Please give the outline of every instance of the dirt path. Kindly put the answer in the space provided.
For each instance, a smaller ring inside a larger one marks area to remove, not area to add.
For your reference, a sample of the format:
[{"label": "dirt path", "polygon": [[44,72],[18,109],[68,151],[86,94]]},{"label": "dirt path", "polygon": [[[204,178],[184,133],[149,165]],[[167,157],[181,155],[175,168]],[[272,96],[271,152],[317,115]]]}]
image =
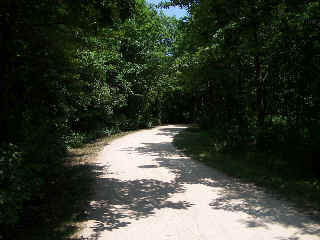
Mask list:
[{"label": "dirt path", "polygon": [[108,240],[230,240],[320,240],[320,224],[316,223],[309,217],[299,213],[288,203],[266,193],[251,185],[241,183],[186,157],[172,146],[172,142],[174,135],[183,130],[185,126],[170,125],[148,130],[142,130],[116,140],[104,148],[97,158],[96,170],[97,178],[96,193],[88,213],[88,220],[80,234],[79,239]]}]

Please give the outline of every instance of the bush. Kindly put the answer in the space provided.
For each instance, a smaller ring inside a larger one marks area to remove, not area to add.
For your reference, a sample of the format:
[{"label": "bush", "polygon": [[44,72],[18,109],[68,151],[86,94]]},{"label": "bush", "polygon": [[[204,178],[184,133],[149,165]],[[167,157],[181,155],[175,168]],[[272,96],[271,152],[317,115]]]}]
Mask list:
[{"label": "bush", "polygon": [[0,226],[7,227],[14,224],[18,222],[19,218],[20,211],[22,208],[24,202],[30,198],[30,192],[28,188],[28,185],[25,181],[25,170],[23,164],[22,152],[16,145],[12,144],[8,144],[1,147],[0,150]]}]

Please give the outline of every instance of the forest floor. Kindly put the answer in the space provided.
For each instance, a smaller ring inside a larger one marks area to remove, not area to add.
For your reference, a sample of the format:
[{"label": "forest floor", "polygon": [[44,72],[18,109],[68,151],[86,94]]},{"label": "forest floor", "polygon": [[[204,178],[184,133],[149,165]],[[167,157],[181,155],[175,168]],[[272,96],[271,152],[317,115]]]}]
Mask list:
[{"label": "forest floor", "polygon": [[147,130],[141,130],[114,140],[101,151],[90,164],[95,178],[94,189],[83,221],[80,225],[81,230],[72,238],[76,239],[101,240],[105,239],[156,240],[169,240],[173,239],[184,240],[240,239],[297,240],[320,240],[320,224],[310,217],[297,209],[291,203],[279,198],[277,194],[271,194],[252,184],[242,182],[235,178],[231,178],[200,162],[187,157],[172,145],[174,137],[187,127],[180,125],[170,125]]}]

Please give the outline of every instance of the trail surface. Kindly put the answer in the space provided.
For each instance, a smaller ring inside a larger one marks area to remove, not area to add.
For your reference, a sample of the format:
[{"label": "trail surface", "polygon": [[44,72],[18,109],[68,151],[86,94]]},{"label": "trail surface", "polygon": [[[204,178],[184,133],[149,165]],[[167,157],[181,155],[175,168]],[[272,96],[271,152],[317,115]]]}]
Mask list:
[{"label": "trail surface", "polygon": [[279,199],[250,184],[244,184],[185,156],[172,145],[173,136],[181,131],[186,127],[178,125],[172,125],[159,127],[149,130],[143,130],[115,140],[100,153],[95,164],[95,171],[97,175],[97,180],[95,192],[88,214],[88,220],[79,234],[79,239],[108,240],[242,240],[320,240],[320,225],[307,216],[300,213],[289,203]]}]

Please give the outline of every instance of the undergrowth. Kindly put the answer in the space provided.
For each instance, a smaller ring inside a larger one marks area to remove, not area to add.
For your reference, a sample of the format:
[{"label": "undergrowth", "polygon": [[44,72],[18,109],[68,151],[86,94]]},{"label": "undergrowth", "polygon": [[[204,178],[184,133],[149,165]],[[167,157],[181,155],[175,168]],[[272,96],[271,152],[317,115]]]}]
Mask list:
[{"label": "undergrowth", "polygon": [[[63,240],[70,239],[78,230],[79,223],[86,220],[86,211],[92,198],[93,188],[96,178],[94,170],[94,158],[103,148],[106,145],[115,138],[127,134],[127,132],[112,132],[103,134],[99,131],[83,137],[81,141],[70,138],[70,141],[77,144],[70,144],[64,162],[66,163],[55,170],[55,174],[51,175],[50,179],[46,179],[46,184],[40,189],[41,195],[26,202],[23,207],[24,211],[18,224],[14,225],[14,228],[8,229],[0,235],[1,240],[9,239],[22,240],[26,239],[31,240]],[[76,237],[71,239],[77,240]],[[70,146],[78,146],[72,148]]]}]

